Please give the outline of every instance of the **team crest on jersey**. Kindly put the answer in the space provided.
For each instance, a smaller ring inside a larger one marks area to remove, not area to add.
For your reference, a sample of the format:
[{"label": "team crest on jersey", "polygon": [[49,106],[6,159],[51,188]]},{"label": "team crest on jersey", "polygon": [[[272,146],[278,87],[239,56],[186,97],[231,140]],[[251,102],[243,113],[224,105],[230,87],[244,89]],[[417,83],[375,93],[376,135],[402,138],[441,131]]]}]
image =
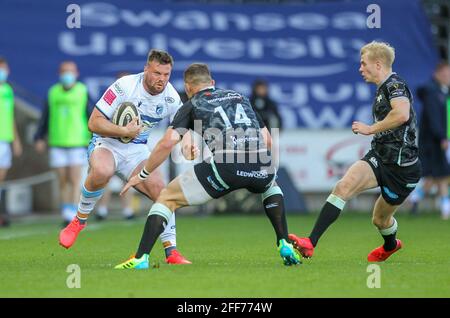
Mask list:
[{"label": "team crest on jersey", "polygon": [[169,96],[167,97],[165,97],[165,101],[168,103],[174,103],[175,101],[175,99]]},{"label": "team crest on jersey", "polygon": [[383,96],[380,94],[379,96],[378,94],[377,101],[377,102],[381,102]]},{"label": "team crest on jersey", "polygon": [[164,106],[162,105],[158,105],[156,108],[156,113],[159,117],[160,116],[162,115],[164,110]]},{"label": "team crest on jersey", "polygon": [[388,92],[389,92],[391,96],[395,97],[399,96],[403,96],[405,93],[406,88],[404,84],[405,83],[398,82],[394,82],[392,83],[388,83],[387,86]]}]

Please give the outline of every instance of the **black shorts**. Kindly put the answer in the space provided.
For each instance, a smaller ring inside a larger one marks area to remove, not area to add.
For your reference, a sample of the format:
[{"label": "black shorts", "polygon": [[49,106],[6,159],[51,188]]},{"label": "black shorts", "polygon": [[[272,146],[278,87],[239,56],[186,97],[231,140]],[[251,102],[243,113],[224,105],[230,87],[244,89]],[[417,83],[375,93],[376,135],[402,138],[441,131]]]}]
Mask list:
[{"label": "black shorts", "polygon": [[217,163],[213,161],[204,161],[194,166],[195,175],[207,193],[213,198],[218,198],[238,189],[246,189],[251,192],[256,193],[264,193],[272,184],[276,177],[275,170],[268,167],[268,164],[254,163]]},{"label": "black shorts", "polygon": [[371,150],[361,159],[369,163],[376,177],[378,185],[380,186],[381,194],[385,201],[392,205],[399,205],[403,203],[409,194],[413,191],[420,179],[422,173],[420,160],[409,166],[402,167],[395,164],[384,164],[380,158]]}]

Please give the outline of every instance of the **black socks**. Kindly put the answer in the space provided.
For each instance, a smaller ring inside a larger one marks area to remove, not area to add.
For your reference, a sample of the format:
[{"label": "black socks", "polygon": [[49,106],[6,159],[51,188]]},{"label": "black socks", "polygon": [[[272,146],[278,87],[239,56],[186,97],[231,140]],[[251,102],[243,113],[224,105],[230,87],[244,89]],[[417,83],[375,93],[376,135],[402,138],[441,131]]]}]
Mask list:
[{"label": "black socks", "polygon": [[286,219],[284,207],[284,197],[280,194],[275,194],[266,198],[263,202],[264,207],[266,214],[270,220],[274,229],[276,233],[277,241],[277,247],[280,239],[286,239],[287,241],[288,235],[287,223]]},{"label": "black socks", "polygon": [[162,216],[155,214],[153,214],[148,216],[145,226],[144,231],[142,235],[138,250],[135,256],[137,258],[141,258],[143,254],[149,254],[153,246],[160,235],[164,230],[164,229],[167,224],[167,220]]},{"label": "black socks", "polygon": [[309,237],[313,246],[316,246],[318,241],[323,234],[332,223],[334,223],[339,216],[342,209],[339,208],[333,204],[327,201],[323,207],[316,222],[312,231]]}]

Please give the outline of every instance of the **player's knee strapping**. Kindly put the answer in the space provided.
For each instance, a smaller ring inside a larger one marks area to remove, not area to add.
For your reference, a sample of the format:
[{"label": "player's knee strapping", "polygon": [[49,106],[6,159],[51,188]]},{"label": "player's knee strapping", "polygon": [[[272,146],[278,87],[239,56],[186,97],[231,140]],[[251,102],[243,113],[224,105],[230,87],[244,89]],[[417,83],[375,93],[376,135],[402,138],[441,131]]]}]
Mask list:
[{"label": "player's knee strapping", "polygon": [[149,254],[154,244],[157,239],[164,231],[172,215],[172,211],[165,205],[160,203],[154,203],[149,212],[141,241],[136,256],[138,258],[145,254]]},{"label": "player's knee strapping", "polygon": [[268,198],[274,195],[280,194],[279,195],[283,196],[283,193],[280,187],[278,186],[272,186],[262,194],[262,200],[263,202]]},{"label": "player's knee strapping", "polygon": [[175,217],[175,213],[172,213],[166,226],[163,233],[160,235],[160,239],[163,244],[165,248],[171,246],[176,246],[176,230]]},{"label": "player's knee strapping", "polygon": [[149,212],[148,216],[154,215],[158,215],[162,217],[166,220],[166,225],[168,224],[173,212],[165,205],[160,203],[154,203]]},{"label": "player's knee strapping", "polygon": [[83,214],[90,214],[98,201],[102,196],[104,192],[104,188],[96,191],[90,191],[86,189],[84,185],[83,185],[81,190],[80,201],[78,207],[78,211]]},{"label": "player's knee strapping", "polygon": [[334,206],[340,210],[343,210],[345,206],[346,202],[346,201],[337,196],[333,194],[330,194],[326,201]]}]

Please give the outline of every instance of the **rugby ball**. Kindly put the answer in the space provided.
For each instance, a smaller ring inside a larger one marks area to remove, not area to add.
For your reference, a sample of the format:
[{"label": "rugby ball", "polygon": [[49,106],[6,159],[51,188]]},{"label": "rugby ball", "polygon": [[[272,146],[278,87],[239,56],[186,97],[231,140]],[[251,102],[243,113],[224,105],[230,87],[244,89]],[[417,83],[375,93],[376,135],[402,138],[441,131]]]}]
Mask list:
[{"label": "rugby ball", "polygon": [[[138,117],[138,123],[140,126],[141,122],[140,115],[137,108],[133,103],[129,102],[124,102],[118,106],[113,116],[112,122],[116,125],[121,126],[125,126],[129,123],[136,117]],[[118,137],[119,140],[124,143],[128,143],[134,138],[128,137]]]}]

